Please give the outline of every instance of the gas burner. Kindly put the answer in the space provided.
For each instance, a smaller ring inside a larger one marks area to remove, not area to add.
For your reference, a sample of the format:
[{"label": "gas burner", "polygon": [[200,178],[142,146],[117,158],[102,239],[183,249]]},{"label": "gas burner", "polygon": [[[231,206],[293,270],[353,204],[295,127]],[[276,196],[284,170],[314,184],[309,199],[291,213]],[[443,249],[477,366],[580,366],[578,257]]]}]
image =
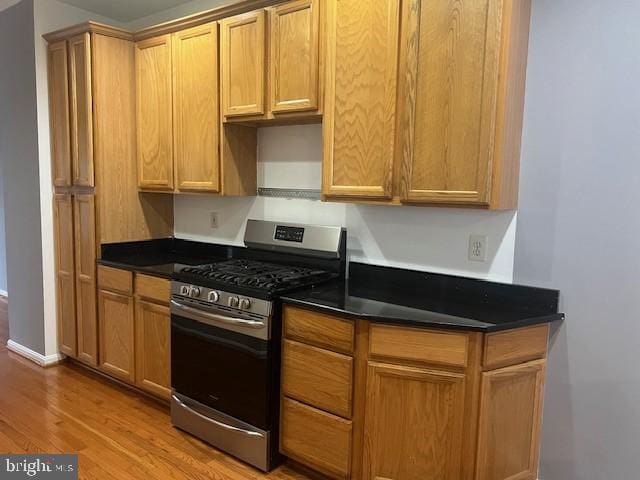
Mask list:
[{"label": "gas burner", "polygon": [[329,279],[335,275],[324,270],[271,263],[252,260],[235,259],[194,267],[185,267],[180,271],[180,275],[207,282],[213,282],[221,287],[241,287],[274,293],[308,285],[314,282]]}]

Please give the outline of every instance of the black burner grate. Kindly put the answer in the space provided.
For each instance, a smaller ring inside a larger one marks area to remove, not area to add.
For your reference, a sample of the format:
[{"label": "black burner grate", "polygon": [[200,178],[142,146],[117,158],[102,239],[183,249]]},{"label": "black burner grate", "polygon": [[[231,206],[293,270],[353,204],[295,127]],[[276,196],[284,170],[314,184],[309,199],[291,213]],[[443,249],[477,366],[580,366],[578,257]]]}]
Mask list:
[{"label": "black burner grate", "polygon": [[326,271],[301,267],[282,265],[251,260],[236,259],[195,267],[186,267],[181,270],[181,274],[186,274],[228,285],[253,288],[270,291],[279,291],[305,285],[316,280],[323,280],[332,274]]}]

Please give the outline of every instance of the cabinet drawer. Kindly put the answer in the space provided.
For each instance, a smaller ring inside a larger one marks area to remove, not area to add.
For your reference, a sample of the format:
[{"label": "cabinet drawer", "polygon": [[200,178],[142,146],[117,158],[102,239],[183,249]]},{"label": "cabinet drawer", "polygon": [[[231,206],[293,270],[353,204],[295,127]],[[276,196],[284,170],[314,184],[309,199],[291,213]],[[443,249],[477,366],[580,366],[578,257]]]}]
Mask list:
[{"label": "cabinet drawer", "polygon": [[282,408],[281,443],[281,453],[334,478],[343,479],[349,477],[351,466],[351,452],[352,422],[302,404],[287,398],[283,398]]},{"label": "cabinet drawer", "polygon": [[284,311],[284,331],[285,337],[303,342],[309,344],[343,353],[352,354],[354,345],[354,322],[307,310],[291,307],[286,307]]},{"label": "cabinet drawer", "polygon": [[98,286],[102,289],[131,295],[133,292],[133,273],[128,271],[100,265],[98,267]]},{"label": "cabinet drawer", "polygon": [[415,328],[407,328],[384,325],[372,325],[370,331],[370,354],[375,357],[381,357],[389,359],[394,359],[461,367],[467,367],[468,337],[465,333],[445,332],[439,332]]},{"label": "cabinet drawer", "polygon": [[170,280],[141,274],[137,274],[135,281],[135,290],[137,297],[144,298],[164,304],[168,304],[170,299]]},{"label": "cabinet drawer", "polygon": [[347,418],[351,418],[353,369],[353,358],[348,356],[285,339],[283,349],[282,372],[282,382],[283,394],[337,415]]},{"label": "cabinet drawer", "polygon": [[547,354],[548,339],[549,333],[549,324],[544,324],[510,331],[486,334],[485,339],[483,361],[483,366],[485,370],[489,370],[517,364],[532,360],[545,358]]}]

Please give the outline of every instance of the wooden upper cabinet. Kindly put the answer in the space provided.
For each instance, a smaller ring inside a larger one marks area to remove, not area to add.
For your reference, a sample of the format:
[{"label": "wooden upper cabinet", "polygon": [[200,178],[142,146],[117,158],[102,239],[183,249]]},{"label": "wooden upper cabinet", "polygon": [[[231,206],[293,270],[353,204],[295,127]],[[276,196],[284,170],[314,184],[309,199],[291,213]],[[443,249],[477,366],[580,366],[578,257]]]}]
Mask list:
[{"label": "wooden upper cabinet", "polygon": [[70,140],[69,94],[67,40],[62,40],[48,45],[48,72],[49,108],[51,139],[52,173],[54,187],[67,187],[72,185],[71,149]]},{"label": "wooden upper cabinet", "polygon": [[457,480],[461,478],[462,459],[465,377],[460,373],[434,371],[411,367],[391,365],[369,362],[364,437],[364,479],[406,480],[419,479]]},{"label": "wooden upper cabinet", "polygon": [[422,0],[410,0],[406,7],[406,29],[403,46],[406,50],[406,69],[401,76],[405,81],[399,97],[403,103],[401,200],[410,203],[431,203],[476,205],[495,208],[515,208],[517,200],[517,184],[524,92],[524,82],[530,8],[530,0],[464,0],[457,2],[429,2]]},{"label": "wooden upper cabinet", "polygon": [[79,186],[94,187],[93,134],[93,117],[91,51],[91,43],[90,34],[86,32],[69,39],[69,57],[71,128],[71,143],[73,178],[73,184]]},{"label": "wooden upper cabinet", "polygon": [[95,205],[94,196],[89,194],[76,194],[74,198],[75,262],[76,272],[75,278],[76,284],[76,294],[78,341],[78,359],[93,366],[98,366],[98,349],[96,279],[96,256]]},{"label": "wooden upper cabinet", "polygon": [[220,187],[219,126],[218,79],[218,27],[216,22],[174,33],[172,41],[173,55],[173,99],[174,119],[173,132],[175,155],[177,189],[184,191],[205,191],[218,192]]},{"label": "wooden upper cabinet", "polygon": [[174,190],[173,158],[172,67],[171,34],[140,41],[136,44],[135,55],[136,81],[136,118],[138,173],[139,188],[153,190]]},{"label": "wooden upper cabinet", "polygon": [[266,13],[263,9],[225,19],[220,22],[221,32],[221,71],[223,115],[227,117],[255,115],[261,115],[265,113],[265,96],[266,92],[265,83],[265,46],[266,42],[265,29]]},{"label": "wooden upper cabinet", "polygon": [[319,16],[320,2],[316,0],[300,0],[288,2],[270,9],[269,47],[270,51],[270,109],[274,114],[318,109],[319,87]]},{"label": "wooden upper cabinet", "polygon": [[359,0],[327,0],[327,80],[325,96],[324,129],[323,194],[332,197],[357,197],[377,199],[390,199],[392,195],[392,176],[395,138],[398,43],[400,20],[400,0],[363,1]]},{"label": "wooden upper cabinet", "polygon": [[60,351],[64,354],[73,357],[77,357],[77,342],[75,280],[74,253],[74,221],[72,195],[68,193],[54,195],[54,234],[56,269],[57,313],[58,325],[58,343]]}]

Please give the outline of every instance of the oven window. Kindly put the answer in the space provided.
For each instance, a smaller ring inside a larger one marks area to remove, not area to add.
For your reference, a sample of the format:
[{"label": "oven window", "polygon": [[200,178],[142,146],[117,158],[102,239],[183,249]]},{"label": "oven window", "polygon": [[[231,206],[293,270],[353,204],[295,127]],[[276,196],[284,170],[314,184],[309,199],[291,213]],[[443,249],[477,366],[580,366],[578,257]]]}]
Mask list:
[{"label": "oven window", "polygon": [[178,392],[226,414],[264,430],[270,429],[268,410],[270,374],[272,358],[266,341],[211,326],[173,314],[172,319],[171,344],[171,365],[172,387]]}]

